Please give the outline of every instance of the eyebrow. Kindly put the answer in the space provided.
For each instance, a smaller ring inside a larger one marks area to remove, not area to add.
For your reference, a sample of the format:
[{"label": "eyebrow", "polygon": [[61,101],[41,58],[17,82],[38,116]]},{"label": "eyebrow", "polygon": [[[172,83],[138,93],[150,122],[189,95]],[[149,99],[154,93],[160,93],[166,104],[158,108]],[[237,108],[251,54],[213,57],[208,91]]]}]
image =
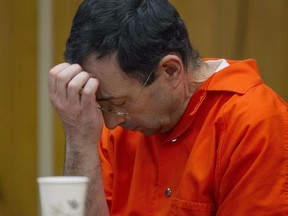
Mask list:
[{"label": "eyebrow", "polygon": [[96,101],[108,101],[113,99],[116,98],[112,96],[108,96],[106,97],[96,98]]},{"label": "eyebrow", "polygon": [[123,96],[119,96],[121,95],[114,97],[116,96],[105,96],[98,98],[96,98],[96,101],[100,101],[98,102],[105,101],[109,101],[115,99],[120,99],[125,97]]}]

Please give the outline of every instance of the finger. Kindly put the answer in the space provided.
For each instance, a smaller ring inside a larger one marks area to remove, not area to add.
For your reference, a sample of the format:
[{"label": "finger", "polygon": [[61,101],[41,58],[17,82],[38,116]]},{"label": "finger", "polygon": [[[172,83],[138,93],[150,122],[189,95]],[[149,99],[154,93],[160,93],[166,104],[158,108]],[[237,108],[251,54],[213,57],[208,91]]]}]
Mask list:
[{"label": "finger", "polygon": [[67,99],[70,104],[80,104],[80,101],[81,97],[80,93],[82,94],[83,89],[90,77],[90,75],[86,72],[83,71],[81,72],[72,78],[72,80],[68,83],[67,88]]},{"label": "finger", "polygon": [[82,107],[86,106],[93,107],[97,105],[96,102],[96,94],[99,84],[99,80],[95,78],[91,77],[86,83],[82,91],[81,101],[81,105]]},{"label": "finger", "polygon": [[67,99],[68,95],[68,91],[67,87],[71,80],[76,76],[83,71],[82,67],[81,66],[77,64],[73,64],[68,67],[64,68],[59,74],[58,72],[56,83],[57,81],[57,92],[60,97],[64,99]]},{"label": "finger", "polygon": [[55,66],[49,71],[48,76],[48,84],[49,92],[50,94],[54,94],[57,90],[57,75],[65,68],[69,67],[70,65],[71,64],[64,62],[66,63],[62,63]]}]

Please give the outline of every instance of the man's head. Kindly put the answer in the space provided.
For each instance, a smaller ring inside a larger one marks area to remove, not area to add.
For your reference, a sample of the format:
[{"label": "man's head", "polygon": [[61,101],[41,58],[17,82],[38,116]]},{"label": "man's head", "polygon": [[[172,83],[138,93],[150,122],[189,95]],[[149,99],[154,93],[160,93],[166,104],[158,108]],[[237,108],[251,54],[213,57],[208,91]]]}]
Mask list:
[{"label": "man's head", "polygon": [[65,57],[69,63],[79,63],[83,69],[99,80],[99,86],[96,93],[96,99],[101,107],[106,126],[111,129],[120,126],[129,130],[136,130],[149,135],[158,132],[166,132],[172,129],[180,118],[187,104],[189,87],[187,84],[185,72],[188,68],[197,69],[201,62],[198,52],[193,49],[190,44],[187,31],[184,24],[175,8],[166,0],[85,0],[80,6],[74,18],[70,36],[67,42]]},{"label": "man's head", "polygon": [[[67,62],[82,64],[85,59],[91,54],[95,54],[100,59],[117,52],[117,61],[122,71],[135,78],[143,84],[150,72],[156,68],[160,60],[168,54],[173,53],[178,55],[186,68],[190,63],[194,68],[198,67],[200,61],[198,52],[191,48],[187,31],[183,22],[175,8],[166,0],[85,0],[80,6],[74,18],[70,36],[67,42],[65,56]],[[147,85],[154,81],[155,77],[153,73]]]}]

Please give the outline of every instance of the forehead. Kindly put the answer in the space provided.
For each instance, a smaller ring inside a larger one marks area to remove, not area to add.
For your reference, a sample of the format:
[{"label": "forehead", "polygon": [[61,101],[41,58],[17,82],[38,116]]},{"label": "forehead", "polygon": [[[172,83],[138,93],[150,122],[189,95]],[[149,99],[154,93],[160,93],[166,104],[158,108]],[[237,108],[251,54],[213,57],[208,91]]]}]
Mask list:
[{"label": "forehead", "polygon": [[89,73],[94,77],[98,79],[102,83],[104,83],[113,80],[113,79],[126,80],[128,81],[130,79],[121,69],[116,59],[116,54],[113,54],[108,56],[101,59],[97,59],[96,55],[92,54],[85,59],[85,60],[82,66],[85,71]]},{"label": "forehead", "polygon": [[82,66],[85,71],[91,74],[91,75],[99,80],[99,89],[102,95],[107,96],[122,96],[130,89],[139,84],[139,82],[134,78],[130,77],[122,71],[118,63],[116,58],[116,54],[113,54],[101,59],[97,59],[93,53],[92,55],[88,56],[84,62]]}]

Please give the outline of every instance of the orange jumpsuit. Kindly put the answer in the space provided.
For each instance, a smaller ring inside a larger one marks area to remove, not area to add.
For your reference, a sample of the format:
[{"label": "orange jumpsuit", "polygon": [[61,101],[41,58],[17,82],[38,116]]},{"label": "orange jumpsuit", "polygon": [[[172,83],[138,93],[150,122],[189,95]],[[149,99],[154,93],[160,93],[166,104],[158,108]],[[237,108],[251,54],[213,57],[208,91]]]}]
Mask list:
[{"label": "orange jumpsuit", "polygon": [[111,131],[104,129],[102,140],[99,146],[104,185],[107,201],[112,215],[136,216],[140,215],[147,216],[152,215],[163,216],[167,215],[184,216],[256,216],[260,215],[271,216],[281,216],[288,215],[288,107],[286,103],[262,82],[258,72],[256,62],[250,59],[243,61],[228,61],[229,66],[211,76],[208,80],[204,82],[191,99],[187,108],[181,119],[172,131],[166,134],[158,134],[151,136],[146,136],[138,132],[126,131],[119,127]]}]

